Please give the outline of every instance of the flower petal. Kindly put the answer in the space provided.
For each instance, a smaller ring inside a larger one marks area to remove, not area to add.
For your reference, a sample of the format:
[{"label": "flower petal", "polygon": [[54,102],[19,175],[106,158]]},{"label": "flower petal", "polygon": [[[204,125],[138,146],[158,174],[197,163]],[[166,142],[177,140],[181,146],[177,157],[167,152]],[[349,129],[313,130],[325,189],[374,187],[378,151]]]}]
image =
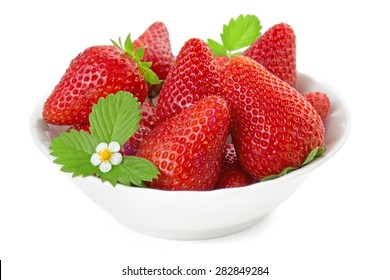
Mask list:
[{"label": "flower petal", "polygon": [[96,152],[100,152],[100,151],[108,148],[108,144],[103,142],[99,144],[98,144],[96,148]]},{"label": "flower petal", "polygon": [[120,151],[120,144],[117,142],[110,142],[110,145],[109,143],[108,147],[111,151],[115,153]]},{"label": "flower petal", "polygon": [[111,163],[107,162],[102,162],[99,167],[100,171],[104,173],[106,173],[110,171],[112,167]]},{"label": "flower petal", "polygon": [[114,165],[119,165],[121,163],[122,159],[122,154],[120,153],[113,153],[111,156],[110,162]]},{"label": "flower petal", "polygon": [[94,166],[98,166],[101,162],[101,160],[98,154],[99,153],[95,153],[91,156],[90,161]]}]

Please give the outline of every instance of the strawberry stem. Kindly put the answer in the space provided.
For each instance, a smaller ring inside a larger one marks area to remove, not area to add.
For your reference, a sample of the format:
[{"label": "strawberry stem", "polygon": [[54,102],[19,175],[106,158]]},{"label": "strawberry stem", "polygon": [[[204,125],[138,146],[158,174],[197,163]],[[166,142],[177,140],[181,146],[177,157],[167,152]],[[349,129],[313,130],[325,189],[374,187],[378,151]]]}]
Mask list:
[{"label": "strawberry stem", "polygon": [[162,81],[158,79],[158,78],[156,74],[150,69],[152,62],[145,62],[141,61],[144,55],[145,48],[139,48],[136,50],[134,49],[134,45],[131,39],[131,34],[128,34],[123,45],[120,37],[118,38],[118,42],[113,41],[115,40],[110,39],[111,43],[116,47],[120,49],[125,53],[135,62],[136,62],[143,75],[148,83],[152,85],[156,85],[160,83]]}]

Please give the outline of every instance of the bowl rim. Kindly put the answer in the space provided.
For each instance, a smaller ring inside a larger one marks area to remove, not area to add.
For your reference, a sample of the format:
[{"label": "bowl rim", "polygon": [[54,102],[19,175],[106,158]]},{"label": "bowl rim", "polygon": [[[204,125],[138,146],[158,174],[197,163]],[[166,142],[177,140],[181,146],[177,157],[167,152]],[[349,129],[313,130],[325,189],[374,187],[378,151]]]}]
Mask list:
[{"label": "bowl rim", "polygon": [[[263,188],[267,188],[270,186],[288,181],[294,178],[303,176],[329,160],[331,158],[338,152],[345,143],[350,133],[351,127],[351,113],[344,98],[333,88],[323,81],[307,74],[298,71],[298,78],[310,79],[322,85],[328,89],[330,93],[329,94],[333,100],[337,100],[337,104],[341,108],[345,115],[345,125],[344,130],[339,140],[321,157],[314,160],[309,164],[299,168],[283,176],[267,181],[254,183],[250,185],[235,188],[217,189],[205,191],[182,190],[178,191],[164,190],[143,187],[127,186],[119,183],[114,187],[108,182],[103,182],[98,178],[94,176],[80,177],[82,176],[74,177],[70,173],[65,173],[74,179],[90,180],[94,183],[103,185],[103,186],[130,192],[147,192],[155,194],[170,195],[185,197],[189,196],[193,197],[202,196],[212,196],[234,195],[251,192],[258,190],[260,186]],[[49,150],[39,139],[36,124],[37,120],[42,119],[42,109],[47,96],[45,95],[40,98],[36,104],[30,117],[30,133],[36,145],[47,158],[51,161],[53,161],[54,157],[50,155]]]}]

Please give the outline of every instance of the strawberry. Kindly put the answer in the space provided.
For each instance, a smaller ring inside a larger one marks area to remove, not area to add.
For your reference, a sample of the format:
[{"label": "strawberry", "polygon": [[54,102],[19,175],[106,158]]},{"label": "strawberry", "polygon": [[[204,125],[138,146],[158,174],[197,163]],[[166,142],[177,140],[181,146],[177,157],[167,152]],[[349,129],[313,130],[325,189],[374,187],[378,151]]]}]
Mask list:
[{"label": "strawberry", "polygon": [[221,93],[229,103],[232,115],[231,128],[232,141],[236,148],[239,160],[243,168],[253,177],[259,180],[269,175],[277,174],[287,167],[299,167],[315,147],[322,147],[324,143],[324,125],[318,113],[295,89],[272,74],[260,64],[250,58],[243,56],[236,56],[231,59],[229,63],[221,72]]},{"label": "strawberry", "polygon": [[230,58],[228,56],[220,55],[219,56],[215,56],[215,61],[218,68],[218,69],[222,69],[229,61]]},{"label": "strawberry", "polygon": [[170,190],[210,190],[214,188],[220,172],[223,153],[223,149],[227,135],[230,122],[230,112],[225,100],[216,96],[207,96],[191,107],[184,110],[153,129],[144,139],[141,143],[139,147],[136,155],[149,160],[155,164],[159,170],[160,175],[149,184],[150,187],[159,189]]},{"label": "strawberry", "polygon": [[83,130],[89,133],[90,133],[90,127],[89,122],[88,124],[84,124],[82,125],[76,124],[70,127],[67,131],[71,131],[69,130],[74,129],[78,131],[79,131]]},{"label": "strawberry", "polygon": [[296,36],[291,26],[285,23],[281,23],[273,26],[262,35],[244,51],[243,55],[252,58],[261,64],[269,71],[284,81],[288,83],[293,87],[295,87],[297,78],[296,63]]},{"label": "strawberry", "polygon": [[224,156],[222,162],[221,172],[217,183],[215,188],[229,188],[245,186],[253,183],[256,181],[252,177],[243,170],[238,160],[236,152],[233,144],[225,144],[224,149]]},{"label": "strawberry", "polygon": [[172,65],[174,57],[172,53],[169,35],[167,28],[163,22],[155,22],[147,28],[143,34],[139,38],[134,41],[134,48],[138,49],[142,47],[144,48],[144,55],[141,61],[147,62],[151,62],[152,64],[150,68],[155,72],[159,79],[164,80],[166,77]]},{"label": "strawberry", "polygon": [[141,105],[141,122],[140,124],[144,125],[152,129],[156,126],[156,109],[149,101],[145,100]]},{"label": "strawberry", "polygon": [[216,185],[216,189],[241,187],[249,185],[255,182],[255,180],[239,166],[235,166],[230,168],[229,168],[221,172],[220,176]]},{"label": "strawberry", "polygon": [[172,68],[167,77],[160,91],[156,112],[159,124],[167,119],[179,113],[184,109],[189,107],[205,97],[209,95],[218,95],[220,91],[219,80],[219,72],[217,70],[213,55],[208,45],[200,39],[194,38],[187,41],[181,49]]},{"label": "strawberry", "polygon": [[316,110],[321,117],[323,121],[327,116],[329,112],[330,108],[330,101],[328,97],[325,93],[320,92],[316,91],[318,92],[312,92],[304,93],[303,96]]},{"label": "strawberry", "polygon": [[88,115],[92,112],[92,107],[100,98],[119,91],[127,91],[132,93],[142,103],[145,99],[148,91],[147,82],[154,84],[158,83],[159,81],[155,73],[148,68],[149,64],[141,61],[142,56],[142,52],[135,51],[129,35],[125,40],[124,48],[119,38],[119,44],[113,41],[114,46],[94,46],[88,48],[71,61],[70,65],[53,91],[44,104],[43,113],[43,118],[47,123],[54,124],[63,125],[88,124]]},{"label": "strawberry", "polygon": [[147,135],[148,135],[151,130],[149,127],[142,124],[140,124],[138,129],[134,134],[126,143],[122,145],[120,151],[123,155],[130,156],[134,156],[136,153],[140,144],[145,137]]}]

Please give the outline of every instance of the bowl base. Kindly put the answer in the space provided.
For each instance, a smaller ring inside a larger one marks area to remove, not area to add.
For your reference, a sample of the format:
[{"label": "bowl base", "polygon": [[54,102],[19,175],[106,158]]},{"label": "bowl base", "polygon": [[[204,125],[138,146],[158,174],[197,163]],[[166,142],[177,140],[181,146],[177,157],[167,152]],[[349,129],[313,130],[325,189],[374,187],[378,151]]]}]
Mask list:
[{"label": "bowl base", "polygon": [[139,225],[134,224],[127,220],[115,217],[120,223],[127,227],[131,229],[151,236],[163,238],[167,239],[184,240],[196,240],[216,238],[236,233],[253,226],[265,218],[268,215],[266,214],[260,217],[237,225],[220,228],[213,229],[197,230],[171,230],[152,228],[146,227]]}]

